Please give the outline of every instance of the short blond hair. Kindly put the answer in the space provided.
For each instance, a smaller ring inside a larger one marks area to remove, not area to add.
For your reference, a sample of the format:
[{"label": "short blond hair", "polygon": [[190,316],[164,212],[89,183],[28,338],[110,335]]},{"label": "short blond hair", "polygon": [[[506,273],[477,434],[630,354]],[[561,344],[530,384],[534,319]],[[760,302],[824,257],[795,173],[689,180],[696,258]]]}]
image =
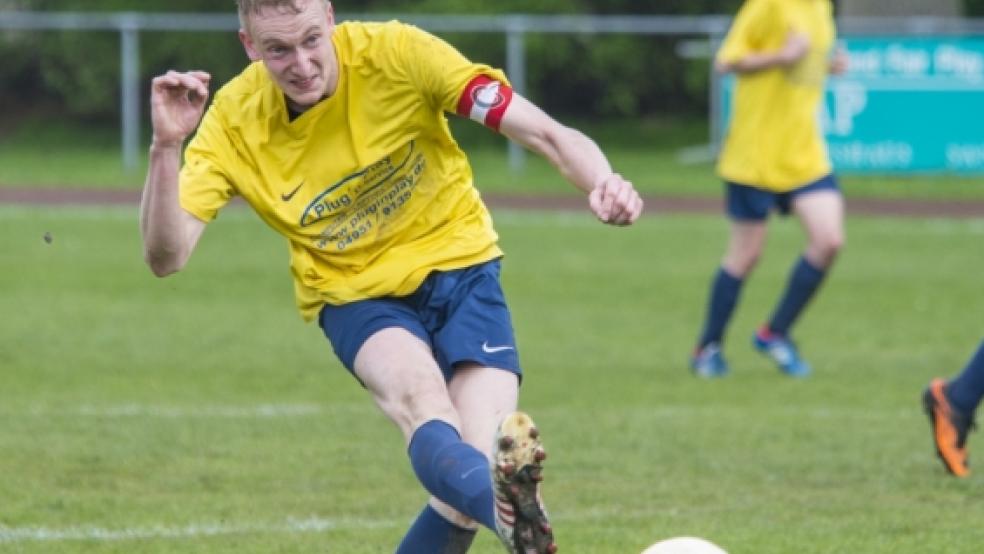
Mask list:
[{"label": "short blond hair", "polygon": [[[250,15],[259,14],[265,8],[273,8],[295,14],[302,13],[302,8],[297,4],[305,0],[236,0],[241,28],[248,30],[248,19]],[[325,5],[326,10],[330,3],[329,0],[319,0]]]}]

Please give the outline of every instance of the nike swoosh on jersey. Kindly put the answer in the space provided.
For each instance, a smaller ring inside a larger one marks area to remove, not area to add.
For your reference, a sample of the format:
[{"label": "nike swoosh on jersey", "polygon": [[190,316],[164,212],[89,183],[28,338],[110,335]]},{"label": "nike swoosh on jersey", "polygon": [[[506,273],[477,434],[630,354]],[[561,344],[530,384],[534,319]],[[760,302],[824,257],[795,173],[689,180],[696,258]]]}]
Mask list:
[{"label": "nike swoosh on jersey", "polygon": [[296,188],[289,192],[281,195],[281,199],[286,202],[291,200],[299,190],[304,184],[303,180]]},{"label": "nike swoosh on jersey", "polygon": [[495,353],[508,350],[512,350],[515,348],[509,345],[490,347],[487,341],[482,344],[482,350],[486,353]]}]

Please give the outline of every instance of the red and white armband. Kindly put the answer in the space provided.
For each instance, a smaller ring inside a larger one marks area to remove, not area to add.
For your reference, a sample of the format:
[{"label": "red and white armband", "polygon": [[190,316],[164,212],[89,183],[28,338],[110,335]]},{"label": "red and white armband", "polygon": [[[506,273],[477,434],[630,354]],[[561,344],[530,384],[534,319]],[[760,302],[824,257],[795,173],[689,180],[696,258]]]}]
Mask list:
[{"label": "red and white armband", "polygon": [[472,79],[466,86],[460,98],[457,108],[458,115],[469,118],[479,123],[498,131],[503,116],[513,97],[513,91],[508,85],[484,75],[479,75]]}]

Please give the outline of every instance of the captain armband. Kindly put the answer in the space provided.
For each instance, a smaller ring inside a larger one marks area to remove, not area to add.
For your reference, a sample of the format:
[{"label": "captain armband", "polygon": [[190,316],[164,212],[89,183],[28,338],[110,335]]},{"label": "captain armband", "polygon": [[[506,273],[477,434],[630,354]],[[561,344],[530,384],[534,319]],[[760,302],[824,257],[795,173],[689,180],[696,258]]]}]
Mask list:
[{"label": "captain armband", "polygon": [[456,110],[458,115],[469,118],[479,123],[498,131],[503,116],[513,97],[513,90],[506,84],[484,75],[479,75],[472,79],[466,86],[461,96]]}]

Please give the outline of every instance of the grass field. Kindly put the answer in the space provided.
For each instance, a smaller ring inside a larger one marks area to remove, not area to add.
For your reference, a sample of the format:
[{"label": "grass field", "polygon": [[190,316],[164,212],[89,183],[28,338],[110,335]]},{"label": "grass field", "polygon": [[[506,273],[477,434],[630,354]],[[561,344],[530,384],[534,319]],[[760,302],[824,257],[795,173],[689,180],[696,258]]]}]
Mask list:
[{"label": "grass field", "polygon": [[[648,216],[628,230],[604,228],[585,214],[502,212],[495,215],[507,255],[503,271],[527,375],[520,404],[537,419],[550,453],[545,490],[562,553],[635,554],[657,539],[678,535],[704,535],[735,554],[981,552],[984,476],[958,481],[946,476],[934,457],[917,397],[930,376],[956,373],[981,338],[984,220],[919,220],[850,217],[849,243],[835,272],[797,330],[802,350],[817,370],[809,380],[789,381],[751,351],[747,338],[768,312],[800,243],[794,222],[776,222],[764,261],[744,292],[727,348],[735,373],[721,381],[694,379],[684,366],[701,320],[706,287],[725,239],[721,217],[684,215]],[[69,208],[0,206],[0,431],[0,553],[52,553],[388,553],[424,502],[396,432],[334,358],[316,326],[303,324],[294,312],[284,244],[245,210],[230,210],[211,226],[186,272],[160,281],[141,262],[135,207]],[[501,552],[491,533],[481,532],[473,553]]]}]

